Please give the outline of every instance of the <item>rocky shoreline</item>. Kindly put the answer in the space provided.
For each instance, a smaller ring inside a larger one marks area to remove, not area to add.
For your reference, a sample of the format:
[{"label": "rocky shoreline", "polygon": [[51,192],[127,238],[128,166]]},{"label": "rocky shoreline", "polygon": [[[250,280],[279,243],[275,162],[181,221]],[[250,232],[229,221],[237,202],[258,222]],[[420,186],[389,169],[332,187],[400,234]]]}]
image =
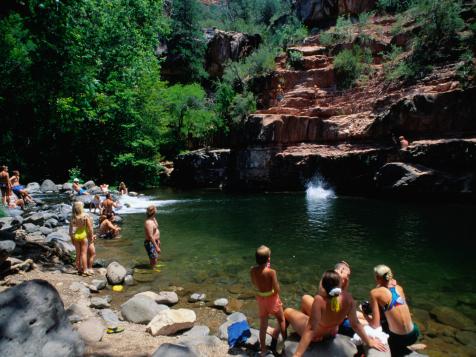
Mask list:
[{"label": "rocky shoreline", "polygon": [[[32,344],[51,346],[67,355],[185,356],[254,356],[258,348],[258,330],[251,329],[252,337],[240,348],[229,350],[227,342],[227,328],[231,323],[247,318],[229,299],[225,290],[221,299],[208,301],[205,291],[192,293],[184,288],[174,286],[164,291],[140,291],[132,297],[116,290],[115,286],[136,284],[134,280],[135,268],[127,268],[116,262],[104,263],[99,259],[95,267],[95,277],[83,277],[76,274],[72,264],[74,248],[69,241],[67,226],[71,211],[70,196],[66,185],[47,184],[30,184],[29,188],[40,187],[32,194],[38,203],[24,211],[11,210],[9,217],[0,218],[0,326],[8,323],[11,314],[22,321],[18,330],[11,332],[13,341],[24,334],[26,328],[31,325],[40,331],[22,344],[13,346],[10,340],[0,338],[0,349],[17,354],[27,354]],[[438,356],[453,352],[463,356],[475,356],[476,327],[471,319],[450,308],[442,307],[428,310],[414,309],[414,318],[422,329],[424,343],[428,344],[430,355]],[[296,345],[295,337],[286,342],[284,355],[288,356]],[[48,308],[42,310],[42,304],[35,300],[40,295],[48,299]],[[124,328],[123,332],[110,334],[106,333],[107,328]],[[64,341],[75,341],[58,345],[59,335]],[[39,319],[56,321],[53,326]],[[91,183],[89,190],[94,191],[96,186]],[[91,214],[96,224],[98,215]],[[43,355],[51,355],[47,347]]]}]

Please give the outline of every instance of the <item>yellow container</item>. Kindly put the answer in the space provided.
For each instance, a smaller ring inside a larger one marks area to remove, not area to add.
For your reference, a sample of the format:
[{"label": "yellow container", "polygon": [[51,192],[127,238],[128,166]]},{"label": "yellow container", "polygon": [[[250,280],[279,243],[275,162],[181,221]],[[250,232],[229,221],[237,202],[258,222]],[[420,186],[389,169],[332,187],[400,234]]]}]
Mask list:
[{"label": "yellow container", "polygon": [[114,285],[112,288],[113,291],[118,292],[122,292],[124,289],[123,285]]}]

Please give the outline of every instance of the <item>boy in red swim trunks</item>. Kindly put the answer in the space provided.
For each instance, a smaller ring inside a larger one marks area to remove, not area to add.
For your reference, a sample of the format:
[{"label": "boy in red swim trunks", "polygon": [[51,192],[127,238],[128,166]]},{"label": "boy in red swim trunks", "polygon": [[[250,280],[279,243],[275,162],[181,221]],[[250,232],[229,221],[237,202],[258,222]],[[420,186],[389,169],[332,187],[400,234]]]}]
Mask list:
[{"label": "boy in red swim trunks", "polygon": [[273,338],[277,338],[280,331],[284,340],[286,337],[286,328],[282,305],[279,295],[280,287],[277,278],[276,270],[270,268],[270,258],[271,252],[269,248],[263,245],[256,250],[256,261],[257,265],[251,268],[250,273],[252,283],[258,289],[256,299],[258,303],[260,323],[260,336],[261,356],[266,355],[266,333],[268,325],[268,316],[271,315],[275,316],[279,324],[279,329],[276,327],[273,333]]}]

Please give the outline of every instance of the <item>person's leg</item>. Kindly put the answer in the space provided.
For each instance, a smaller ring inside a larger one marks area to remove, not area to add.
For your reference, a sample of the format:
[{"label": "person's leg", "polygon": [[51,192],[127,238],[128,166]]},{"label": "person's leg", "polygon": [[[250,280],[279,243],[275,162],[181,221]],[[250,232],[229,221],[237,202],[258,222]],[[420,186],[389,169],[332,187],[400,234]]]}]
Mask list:
[{"label": "person's leg", "polygon": [[76,256],[75,263],[77,271],[80,273],[82,272],[81,267],[80,259],[81,257],[81,251],[80,242],[76,241],[78,240],[72,239],[75,248],[76,254]]},{"label": "person's leg", "polygon": [[301,336],[303,333],[305,329],[309,319],[309,316],[305,315],[303,312],[290,308],[288,308],[284,310],[284,316],[286,320],[290,323],[294,330],[295,331]]},{"label": "person's leg", "polygon": [[301,304],[301,311],[308,316],[312,315],[311,314],[311,311],[312,305],[314,302],[314,297],[313,297],[309,295],[305,295],[302,297]]},{"label": "person's leg", "polygon": [[94,243],[90,243],[88,246],[87,254],[88,258],[88,270],[92,270],[93,268],[94,261],[96,254],[95,249],[95,245]]},{"label": "person's leg", "polygon": [[266,333],[268,325],[268,316],[260,316],[260,325],[259,338],[260,342],[261,354],[263,356],[265,355],[267,350],[266,347]]},{"label": "person's leg", "polygon": [[80,247],[80,258],[81,272],[85,272],[87,269],[87,250],[88,252],[87,240],[85,239],[83,239],[79,241]]},{"label": "person's leg", "polygon": [[276,333],[276,329],[277,330],[281,333],[284,341],[287,337],[287,334],[286,321],[284,317],[284,313],[282,307],[280,310],[275,316],[277,320],[279,328],[275,328],[275,332],[273,332],[273,337],[276,338],[278,337],[279,333]]}]

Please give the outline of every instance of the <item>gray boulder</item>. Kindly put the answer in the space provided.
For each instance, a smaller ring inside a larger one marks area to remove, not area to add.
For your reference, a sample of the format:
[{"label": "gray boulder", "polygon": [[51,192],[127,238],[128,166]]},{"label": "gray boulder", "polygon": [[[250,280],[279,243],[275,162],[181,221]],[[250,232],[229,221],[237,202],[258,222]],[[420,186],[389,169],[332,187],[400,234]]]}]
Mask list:
[{"label": "gray boulder", "polygon": [[161,311],[168,308],[167,306],[158,304],[152,299],[146,296],[135,296],[129,300],[121,305],[121,313],[125,320],[136,323],[143,324],[147,324]]},{"label": "gray boulder", "polygon": [[101,341],[104,334],[105,328],[102,322],[102,320],[96,317],[91,317],[80,324],[78,328],[78,332],[85,342],[97,342]]},{"label": "gray boulder", "polygon": [[71,191],[73,190],[72,185],[72,183],[66,182],[68,183],[64,183],[62,186],[62,189],[60,190],[65,191]]},{"label": "gray boulder", "polygon": [[76,303],[72,304],[66,311],[68,316],[70,317],[75,316],[79,317],[79,321],[81,321],[93,316],[94,316],[94,314],[91,309],[87,306],[87,301],[85,300],[81,300],[81,299]]},{"label": "gray boulder", "polygon": [[[349,337],[341,335],[337,335],[334,339],[324,341],[316,343],[311,343],[311,344],[303,355],[303,357],[326,356],[347,357],[353,357],[357,352],[357,348],[351,341]],[[288,340],[285,342],[285,346],[283,356],[288,357],[292,357],[297,347],[299,342],[295,341]]]},{"label": "gray boulder", "polygon": [[49,218],[51,219],[46,220],[44,224],[45,227],[52,229],[58,226],[59,224],[58,220],[53,218]]},{"label": "gray boulder", "polygon": [[178,301],[178,297],[176,293],[175,292],[171,292],[161,291],[163,292],[159,292],[156,302],[159,304],[173,305],[177,303]]},{"label": "gray boulder", "polygon": [[84,345],[80,337],[72,328],[67,318],[61,298],[55,288],[45,281],[41,280],[31,280],[0,293],[0,350],[3,356],[24,356],[59,357],[82,356],[84,351]]},{"label": "gray boulder", "polygon": [[48,192],[58,192],[58,189],[56,185],[52,180],[47,179],[43,181],[40,187],[41,192],[45,193]]},{"label": "gray boulder", "polygon": [[120,321],[116,314],[110,309],[102,309],[100,312],[101,317],[102,317],[105,322],[107,327],[109,328],[113,328],[118,326]]},{"label": "gray boulder", "polygon": [[110,306],[109,302],[107,298],[95,297],[93,297],[91,298],[90,307],[94,308],[99,309],[109,308]]},{"label": "gray boulder", "polygon": [[152,355],[152,357],[199,357],[200,355],[196,353],[192,347],[187,346],[168,343],[163,343]]},{"label": "gray boulder", "polygon": [[32,183],[28,183],[28,185],[26,187],[27,191],[31,194],[34,194],[41,193],[41,191],[39,183],[33,182]]},{"label": "gray boulder", "polygon": [[87,190],[97,186],[96,185],[95,182],[91,180],[90,180],[86,182],[82,185],[83,188]]},{"label": "gray boulder", "polygon": [[34,224],[30,223],[25,223],[23,226],[27,233],[33,233],[38,232],[40,227]]},{"label": "gray boulder", "polygon": [[58,230],[56,231],[51,233],[47,235],[46,240],[48,242],[54,241],[54,240],[66,242],[70,242],[71,240],[69,235],[66,231],[62,230]]},{"label": "gray boulder", "polygon": [[40,227],[39,230],[42,234],[47,236],[47,238],[49,234],[53,232],[52,228],[50,228],[43,226],[44,227]]},{"label": "gray boulder", "polygon": [[127,274],[124,280],[124,284],[127,286],[134,285],[135,283],[134,279],[132,275],[128,274],[128,276]]},{"label": "gray boulder", "polygon": [[122,284],[126,275],[127,275],[127,271],[122,265],[117,262],[112,262],[108,265],[107,269],[107,273],[106,275],[109,282],[112,285]]},{"label": "gray boulder", "polygon": [[16,244],[14,241],[8,240],[4,240],[6,241],[0,241],[0,265],[2,265],[5,260],[9,257],[14,250],[16,246]]},{"label": "gray boulder", "polygon": [[195,302],[204,301],[206,298],[206,294],[202,293],[193,293],[189,298],[189,302]]},{"label": "gray boulder", "polygon": [[92,285],[97,291],[101,290],[105,288],[107,284],[107,280],[105,279],[93,279],[90,285]]}]

